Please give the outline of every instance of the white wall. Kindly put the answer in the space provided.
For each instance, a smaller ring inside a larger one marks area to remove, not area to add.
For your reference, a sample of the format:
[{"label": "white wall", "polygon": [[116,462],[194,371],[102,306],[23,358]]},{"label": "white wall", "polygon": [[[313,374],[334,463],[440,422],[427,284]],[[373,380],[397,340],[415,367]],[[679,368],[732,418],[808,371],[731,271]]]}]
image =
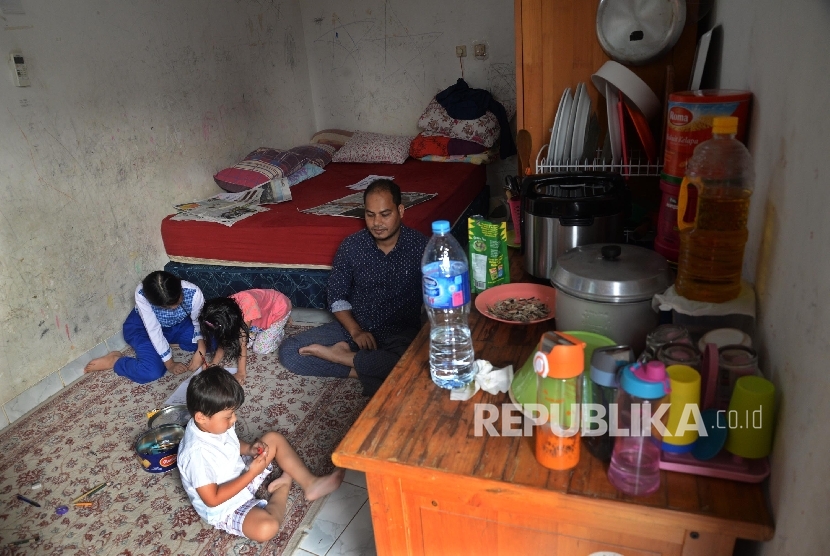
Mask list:
[{"label": "white wall", "polygon": [[14,88],[9,69],[0,72],[0,243],[0,404],[7,401],[118,330],[133,302],[133,291],[140,278],[167,263],[159,232],[160,222],[174,204],[217,193],[211,175],[259,146],[287,147],[309,139],[314,127],[304,41],[298,1],[157,0],[136,2],[23,0],[25,14],[0,17],[0,57],[5,58],[14,47],[22,50],[31,76],[31,88]]},{"label": "white wall", "polygon": [[747,89],[755,93],[749,145],[755,161],[756,189],[751,201],[750,240],[746,250],[745,275],[755,280],[759,304],[759,330],[763,370],[778,388],[780,405],[772,462],[770,489],[776,528],[774,540],[758,548],[763,555],[826,554],[830,545],[830,446],[826,415],[830,398],[830,374],[827,355],[830,344],[830,259],[827,255],[830,242],[830,172],[826,163],[830,134],[830,3],[820,0],[781,2],[774,0],[727,0],[716,6],[716,22],[722,24],[724,38],[719,87]]},{"label": "white wall", "polygon": [[[314,101],[317,128],[338,128],[404,135],[417,135],[417,119],[436,93],[455,83],[461,75],[459,60],[455,55],[455,45],[467,45],[467,57],[463,59],[465,80],[473,87],[487,89],[499,100],[515,100],[515,37],[513,21],[513,2],[506,0],[422,0],[415,2],[404,0],[320,0],[300,4]],[[515,157],[488,167],[488,182],[498,188],[505,173],[516,173]],[[473,44],[486,43],[488,54],[487,60],[477,60],[473,54]]]}]

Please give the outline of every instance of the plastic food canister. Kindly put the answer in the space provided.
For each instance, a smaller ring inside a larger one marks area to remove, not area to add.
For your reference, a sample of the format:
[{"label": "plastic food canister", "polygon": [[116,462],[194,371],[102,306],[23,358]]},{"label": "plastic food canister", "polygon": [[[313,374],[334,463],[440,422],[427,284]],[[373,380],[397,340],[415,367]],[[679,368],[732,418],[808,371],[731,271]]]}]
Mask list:
[{"label": "plastic food canister", "polygon": [[550,282],[557,290],[555,309],[557,330],[579,330],[597,333],[608,337],[616,343],[630,345],[636,354],[644,350],[646,335],[659,324],[659,315],[652,307],[652,299],[655,294],[664,292],[672,283],[673,276],[665,257],[651,250],[627,244],[594,244],[574,248],[559,257]]},{"label": "plastic food canister", "polygon": [[694,91],[675,92],[669,95],[666,136],[666,146],[664,156],[664,174],[682,179],[686,174],[686,164],[691,157],[696,146],[700,143],[712,138],[712,127],[714,117],[733,116],[738,118],[738,128],[736,138],[745,143],[751,98],[752,94],[748,91],[726,90],[698,90]]}]

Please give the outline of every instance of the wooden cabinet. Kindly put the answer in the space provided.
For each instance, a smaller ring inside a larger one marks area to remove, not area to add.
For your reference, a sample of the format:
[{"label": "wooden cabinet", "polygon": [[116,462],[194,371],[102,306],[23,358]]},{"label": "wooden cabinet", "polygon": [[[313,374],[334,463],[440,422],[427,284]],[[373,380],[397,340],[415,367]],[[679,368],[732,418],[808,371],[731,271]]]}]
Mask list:
[{"label": "wooden cabinet", "polygon": [[[507,394],[490,395],[482,391],[466,402],[450,401],[448,392],[432,384],[428,366],[429,326],[425,326],[333,454],[335,465],[365,471],[377,550],[380,555],[490,555],[534,554],[584,556],[603,551],[632,556],[650,555],[705,556],[731,555],[736,538],[771,540],[774,529],[762,486],[661,471],[661,488],[649,497],[633,498],[620,493],[607,480],[607,466],[583,449],[578,467],[568,471],[551,471],[539,465],[534,456],[531,437],[507,435],[507,429],[518,430],[522,425],[505,426],[501,419],[494,424],[500,436],[475,434],[476,404],[492,404],[504,411],[511,406]],[[543,332],[553,328],[552,321],[528,326],[504,324],[482,316],[473,308],[470,319],[476,358],[488,360],[498,367],[512,363],[516,369],[528,358]],[[526,281],[518,251],[511,250],[511,280]]]},{"label": "wooden cabinet", "polygon": [[[529,130],[532,140],[532,160],[542,145],[548,143],[556,111],[563,92],[568,87],[574,89],[579,82],[586,82],[602,129],[601,137],[605,135],[606,112],[604,99],[592,84],[590,76],[609,59],[602,49],[596,36],[596,17],[599,0],[515,0],[516,69],[517,75],[517,128]],[[686,90],[689,81],[696,43],[696,3],[689,2],[686,27],[672,51],[657,60],[646,65],[630,68],[648,84],[661,100],[665,97],[667,79],[667,66],[673,67],[673,90]],[[656,120],[652,125],[655,136],[659,141],[665,124]]]}]

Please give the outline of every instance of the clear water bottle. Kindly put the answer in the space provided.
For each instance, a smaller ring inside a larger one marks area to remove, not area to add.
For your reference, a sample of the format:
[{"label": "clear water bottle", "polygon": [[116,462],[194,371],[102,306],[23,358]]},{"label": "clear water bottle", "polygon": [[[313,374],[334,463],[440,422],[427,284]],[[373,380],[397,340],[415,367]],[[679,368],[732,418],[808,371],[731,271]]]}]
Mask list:
[{"label": "clear water bottle", "polygon": [[[661,404],[668,403],[667,395],[670,391],[669,381],[664,364],[658,361],[651,361],[644,365],[637,363],[623,368],[620,378],[620,387],[615,408],[618,413],[609,420],[619,426],[618,431],[613,426],[609,434],[616,435],[607,478],[617,488],[627,494],[635,496],[644,496],[654,492],[660,487],[660,472],[659,468],[662,436],[660,431],[651,425],[651,416],[658,414]],[[664,426],[668,414],[663,413],[661,422]]]},{"label": "clear water bottle", "polygon": [[424,302],[430,322],[430,368],[432,380],[440,387],[449,389],[462,387],[471,382],[474,376],[473,364],[474,354],[468,320],[471,296],[467,256],[457,241],[450,233],[449,221],[439,220],[432,223],[433,235],[426,247],[422,260],[423,288]]}]

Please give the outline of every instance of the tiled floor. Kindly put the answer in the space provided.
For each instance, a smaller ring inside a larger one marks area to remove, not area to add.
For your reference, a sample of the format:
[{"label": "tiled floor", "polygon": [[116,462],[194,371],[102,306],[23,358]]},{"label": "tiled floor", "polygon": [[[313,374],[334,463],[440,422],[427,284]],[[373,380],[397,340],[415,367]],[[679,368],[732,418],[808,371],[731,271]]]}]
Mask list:
[{"label": "tiled floor", "polygon": [[367,556],[376,554],[364,473],[348,470],[344,482],[339,489],[327,497],[322,507],[292,556]]},{"label": "tiled floor", "polygon": [[[347,470],[343,485],[335,492],[328,496],[319,512],[292,556],[368,556],[376,553],[365,479],[365,474],[351,470]],[[295,308],[292,312],[292,318],[297,324],[308,323],[318,324],[332,320],[330,314],[320,310]]]}]

